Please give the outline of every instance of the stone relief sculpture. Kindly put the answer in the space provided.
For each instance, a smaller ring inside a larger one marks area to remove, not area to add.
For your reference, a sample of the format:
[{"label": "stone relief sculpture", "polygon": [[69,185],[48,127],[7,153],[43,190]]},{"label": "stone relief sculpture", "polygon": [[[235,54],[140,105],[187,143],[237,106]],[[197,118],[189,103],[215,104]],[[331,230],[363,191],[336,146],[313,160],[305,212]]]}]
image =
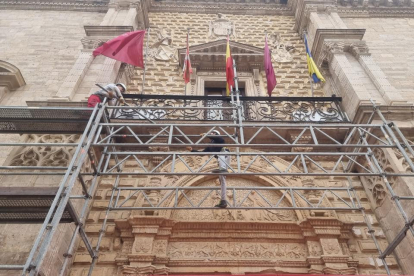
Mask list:
[{"label": "stone relief sculpture", "polygon": [[192,259],[216,259],[214,260],[223,259],[272,259],[276,258],[281,259],[302,259],[306,257],[306,249],[304,244],[290,243],[285,244],[283,243],[258,243],[222,242],[173,242],[168,245],[168,256],[173,259],[191,258]]},{"label": "stone relief sculpture", "polygon": [[[261,209],[245,211],[246,210],[228,210],[214,209],[212,210],[195,211],[193,210],[177,211],[173,214],[174,219],[189,221],[189,220],[200,221],[218,220],[221,221],[259,221],[264,222],[287,221],[294,221],[297,219],[294,211],[290,210],[267,210]],[[240,195],[236,198],[241,199],[247,196],[242,202],[237,202],[237,204],[248,207],[265,207],[270,205],[259,195],[253,191],[250,194]],[[206,194],[206,191],[193,191],[186,194],[193,202],[197,202],[207,196],[202,205],[211,206],[220,198],[218,191],[214,192],[209,195]],[[277,202],[280,198],[280,194],[276,193],[267,193],[262,195],[273,202]],[[230,202],[233,202],[233,195],[231,190],[228,190],[227,197]],[[238,181],[235,179],[229,179],[229,188],[234,185]],[[188,204],[188,200],[182,200],[178,205],[183,206]],[[287,202],[283,201],[279,206],[289,206]],[[249,186],[246,182],[245,186]],[[216,187],[218,184],[216,180]]]},{"label": "stone relief sculpture", "polygon": [[161,29],[156,31],[156,42],[150,46],[152,48],[150,48],[148,53],[148,57],[158,61],[178,61],[178,54],[177,49],[175,49],[172,45],[172,41],[173,31],[171,30],[165,29]]},{"label": "stone relief sculpture", "polygon": [[235,25],[229,20],[225,18],[223,14],[220,13],[216,15],[218,18],[216,20],[210,21],[209,26],[209,35],[208,35],[210,38],[228,36],[226,35],[236,36],[235,29]]},{"label": "stone relief sculpture", "polygon": [[269,35],[269,43],[272,49],[272,61],[281,63],[285,63],[292,62],[293,60],[291,53],[295,51],[295,47],[289,43],[284,43],[281,38],[281,35],[277,33],[274,33]]}]

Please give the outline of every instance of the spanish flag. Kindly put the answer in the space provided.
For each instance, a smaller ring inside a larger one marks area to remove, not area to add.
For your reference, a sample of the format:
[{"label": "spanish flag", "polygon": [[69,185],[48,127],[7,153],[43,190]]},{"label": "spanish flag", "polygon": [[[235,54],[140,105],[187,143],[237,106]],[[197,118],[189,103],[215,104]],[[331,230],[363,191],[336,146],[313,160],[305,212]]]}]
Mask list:
[{"label": "spanish flag", "polygon": [[226,77],[227,81],[226,90],[226,95],[229,96],[232,87],[234,90],[234,75],[233,60],[231,55],[229,41],[229,37],[227,37],[226,57]]},{"label": "spanish flag", "polygon": [[304,38],[307,55],[307,61],[309,74],[312,78],[315,84],[316,83],[321,82],[325,82],[325,80],[319,71],[313,59],[310,51],[309,51],[306,35],[304,35]]}]

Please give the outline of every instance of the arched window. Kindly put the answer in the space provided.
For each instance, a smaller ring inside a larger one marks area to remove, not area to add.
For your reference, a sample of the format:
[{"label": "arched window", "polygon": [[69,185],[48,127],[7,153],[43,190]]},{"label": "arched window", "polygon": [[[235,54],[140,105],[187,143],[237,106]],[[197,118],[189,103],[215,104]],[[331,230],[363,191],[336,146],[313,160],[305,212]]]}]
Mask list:
[{"label": "arched window", "polygon": [[15,66],[7,62],[0,60],[0,87],[7,87],[9,91],[13,91],[26,84],[24,79],[19,69]]}]

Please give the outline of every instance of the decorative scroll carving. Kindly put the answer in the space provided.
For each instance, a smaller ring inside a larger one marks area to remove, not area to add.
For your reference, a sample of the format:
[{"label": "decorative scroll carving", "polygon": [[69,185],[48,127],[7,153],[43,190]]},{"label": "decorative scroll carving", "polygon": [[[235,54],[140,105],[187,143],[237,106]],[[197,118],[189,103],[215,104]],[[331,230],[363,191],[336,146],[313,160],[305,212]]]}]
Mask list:
[{"label": "decorative scroll carving", "polygon": [[304,244],[290,243],[253,243],[229,242],[174,242],[169,244],[168,249],[168,255],[173,259],[212,259],[216,260],[221,259],[237,259],[241,260],[246,259],[296,259],[294,260],[303,259],[306,257],[306,248]]},{"label": "decorative scroll carving", "polygon": [[223,14],[220,13],[216,15],[219,17],[214,21],[210,21],[209,26],[209,37],[215,37],[213,36],[221,37],[229,35],[236,36],[235,31],[235,25],[229,20],[224,17]]}]

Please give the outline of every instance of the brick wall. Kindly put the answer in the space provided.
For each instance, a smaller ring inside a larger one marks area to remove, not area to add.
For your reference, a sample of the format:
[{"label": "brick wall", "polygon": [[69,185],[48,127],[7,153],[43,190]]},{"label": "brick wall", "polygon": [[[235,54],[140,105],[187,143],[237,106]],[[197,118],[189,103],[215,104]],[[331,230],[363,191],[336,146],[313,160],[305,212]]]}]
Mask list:
[{"label": "brick wall", "polygon": [[414,101],[414,68],[412,65],[414,61],[414,38],[413,34],[414,30],[414,19],[402,18],[342,18],[348,28],[366,28],[366,33],[364,37],[369,47],[375,61],[386,75],[392,85],[399,90],[403,97],[408,101]]},{"label": "brick wall", "polygon": [[72,67],[82,48],[81,39],[85,35],[83,26],[97,24],[103,19],[104,14],[83,12],[48,11],[0,10],[0,59],[8,62],[19,68],[26,82],[25,86],[7,95],[3,100],[1,104],[6,105],[26,105],[25,101],[32,100],[45,100],[55,95],[67,75]]}]

